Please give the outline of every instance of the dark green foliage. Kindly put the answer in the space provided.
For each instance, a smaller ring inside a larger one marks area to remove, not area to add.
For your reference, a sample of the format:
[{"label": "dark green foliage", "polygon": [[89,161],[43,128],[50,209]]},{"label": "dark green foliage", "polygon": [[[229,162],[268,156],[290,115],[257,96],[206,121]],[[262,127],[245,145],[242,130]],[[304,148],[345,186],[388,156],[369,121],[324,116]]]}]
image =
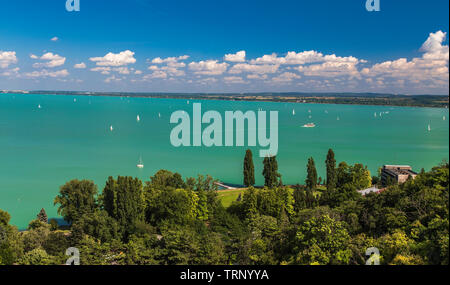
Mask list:
[{"label": "dark green foliage", "polygon": [[[30,222],[28,230],[21,232],[9,224],[9,214],[0,210],[0,228],[2,235],[0,242],[0,264],[63,264],[66,258],[65,251],[69,246],[76,246],[82,254],[82,264],[116,265],[127,264],[150,265],[209,265],[232,264],[241,265],[366,264],[365,250],[370,247],[379,247],[381,264],[409,265],[436,264],[449,265],[449,169],[446,163],[418,175],[414,180],[410,179],[403,184],[389,187],[382,193],[362,196],[355,190],[371,181],[370,175],[365,167],[359,164],[351,166],[341,162],[336,173],[336,187],[325,191],[320,188],[298,185],[291,189],[287,187],[277,187],[258,189],[251,187],[227,209],[219,202],[212,178],[187,179],[182,188],[179,176],[166,171],[160,172],[143,188],[139,180],[125,177],[110,178],[100,199],[103,209],[86,205],[97,205],[96,199],[74,199],[74,201],[92,201],[92,203],[82,203],[83,215],[77,217],[66,231],[57,230],[53,220],[48,224],[37,219]],[[68,188],[67,198],[82,197],[80,193],[93,192],[72,190],[83,188],[75,183]]]},{"label": "dark green foliage", "polygon": [[59,226],[58,227],[58,223],[56,219],[50,219],[49,223],[50,225],[50,229],[53,231],[57,230]]},{"label": "dark green foliage", "polygon": [[110,216],[114,218],[118,223],[120,232],[125,235],[130,234],[136,223],[144,220],[144,214],[145,206],[143,188],[142,182],[137,178],[118,176],[117,181],[110,176],[103,191],[102,197],[104,208]]},{"label": "dark green foliage", "polygon": [[97,187],[92,181],[84,180],[76,180],[76,179],[66,183],[66,184],[60,187],[60,192],[58,196],[54,199],[54,205],[59,204],[58,210],[58,214],[64,217],[67,222],[71,222],[75,221],[79,218],[86,214],[94,212],[97,207],[96,199],[95,197],[97,193]]},{"label": "dark green foliage", "polygon": [[116,219],[109,216],[107,212],[103,210],[98,211],[85,215],[74,223],[73,227],[74,239],[79,241],[86,235],[93,237],[103,242],[109,242],[115,239],[120,239],[120,229],[119,224]]},{"label": "dark green foliage", "polygon": [[44,208],[42,208],[38,214],[37,217],[37,219],[44,223],[48,223],[48,218],[46,212]]},{"label": "dark green foliage", "polygon": [[326,185],[327,189],[334,189],[336,186],[337,181],[336,170],[336,164],[335,155],[332,149],[329,149],[326,159],[325,163],[326,165]]},{"label": "dark green foliage", "polygon": [[273,157],[268,157],[264,158],[263,163],[264,166],[262,175],[263,174],[265,181],[265,186],[269,188],[273,188],[278,186],[280,185],[281,175],[278,171],[278,165],[277,161],[276,156],[271,156]]},{"label": "dark green foliage", "polygon": [[307,172],[306,185],[309,190],[315,190],[317,186],[317,171],[315,165],[314,160],[312,157],[308,159],[307,170]]},{"label": "dark green foliage", "polygon": [[244,159],[244,163],[243,172],[244,180],[243,182],[245,186],[252,186],[255,184],[255,180],[254,167],[252,153],[250,149],[249,148],[246,152],[246,154]]}]

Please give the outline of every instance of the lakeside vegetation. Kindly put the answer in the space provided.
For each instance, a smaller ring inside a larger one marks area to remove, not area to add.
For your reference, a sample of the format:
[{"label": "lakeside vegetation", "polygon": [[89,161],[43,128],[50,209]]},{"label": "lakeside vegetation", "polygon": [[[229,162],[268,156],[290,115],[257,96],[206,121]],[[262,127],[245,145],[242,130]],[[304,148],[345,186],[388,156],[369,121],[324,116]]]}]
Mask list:
[{"label": "lakeside vegetation", "polygon": [[429,95],[431,94],[417,95],[387,94],[375,93],[305,93],[297,92],[275,93],[199,93],[141,93],[119,92],[94,92],[60,91],[0,91],[0,93],[33,94],[64,95],[95,96],[137,97],[152,98],[203,100],[249,101],[266,102],[306,103],[329,104],[364,105],[398,106],[419,107],[425,107],[448,108],[449,104],[449,95]]},{"label": "lakeside vegetation", "polygon": [[449,164],[443,163],[401,185],[391,184],[382,193],[363,196],[356,191],[379,182],[379,177],[373,177],[363,164],[349,165],[343,161],[337,165],[332,149],[326,156],[326,179],[318,178],[314,160],[310,157],[307,167],[307,178],[304,185],[284,186],[275,157],[264,159],[264,173],[265,188],[253,188],[255,174],[251,152],[246,153],[243,165],[243,181],[247,188],[218,192],[214,179],[207,175],[183,180],[180,174],[161,169],[146,182],[132,177],[109,177],[100,194],[94,182],[87,180],[71,180],[62,186],[54,201],[59,213],[71,226],[59,226],[54,219],[49,221],[44,209],[39,212],[36,219],[31,221],[27,231],[19,232],[16,227],[9,224],[10,214],[0,210],[0,264],[64,264],[68,258],[65,254],[67,247],[79,248],[81,264],[192,265],[236,264],[241,265],[290,265],[329,264],[354,265],[366,263],[366,249],[376,246],[380,251],[380,264],[440,264],[449,265]]}]

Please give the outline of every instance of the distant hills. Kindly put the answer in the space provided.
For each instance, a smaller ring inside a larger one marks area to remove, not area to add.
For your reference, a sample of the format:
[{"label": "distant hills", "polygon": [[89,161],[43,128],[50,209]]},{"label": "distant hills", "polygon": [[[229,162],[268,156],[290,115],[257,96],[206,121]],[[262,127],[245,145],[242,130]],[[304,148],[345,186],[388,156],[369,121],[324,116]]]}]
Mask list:
[{"label": "distant hills", "polygon": [[300,103],[346,104],[369,105],[413,106],[422,107],[433,107],[448,108],[449,102],[449,95],[427,95],[429,94],[417,95],[387,94],[381,93],[318,93],[288,92],[272,93],[274,92],[251,93],[145,93],[123,92],[99,92],[77,91],[47,91],[37,90],[33,91],[11,90],[12,91],[4,90],[0,93],[33,94],[64,95],[95,96],[141,97],[156,98],[161,98],[211,100],[248,101],[283,102]]}]

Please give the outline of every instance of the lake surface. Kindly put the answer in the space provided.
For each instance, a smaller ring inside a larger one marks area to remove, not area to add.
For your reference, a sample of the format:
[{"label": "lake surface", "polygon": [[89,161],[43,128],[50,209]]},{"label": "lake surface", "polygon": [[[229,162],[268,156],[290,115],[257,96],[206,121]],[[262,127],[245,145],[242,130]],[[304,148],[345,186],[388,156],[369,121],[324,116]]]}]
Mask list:
[{"label": "lake surface", "polygon": [[[61,185],[74,178],[94,180],[101,191],[108,176],[127,175],[146,180],[158,170],[163,169],[179,172],[185,177],[207,174],[226,182],[242,184],[242,163],[247,147],[173,147],[170,142],[170,133],[174,125],[168,122],[173,111],[182,110],[191,113],[193,103],[202,102],[202,111],[217,110],[224,116],[224,111],[251,110],[279,111],[279,140],[278,163],[285,184],[303,183],[306,176],[306,164],[309,157],[314,157],[320,176],[325,177],[324,161],[329,148],[334,148],[338,162],[362,163],[368,166],[373,175],[377,174],[377,169],[384,164],[409,164],[418,172],[422,168],[429,169],[449,157],[449,109],[373,106],[217,101],[192,101],[173,99],[165,99],[17,94],[0,94],[0,208],[9,212],[12,217],[11,223],[22,229],[36,216],[41,208],[45,208],[49,217],[57,217],[53,201]],[[253,149],[257,184],[262,184],[262,158],[258,157],[259,146]],[[145,169],[138,169],[136,165],[141,156],[145,165]],[[302,128],[306,123],[316,123],[316,128]],[[136,122],[138,114],[141,122]],[[427,131],[429,123],[432,131]]]}]

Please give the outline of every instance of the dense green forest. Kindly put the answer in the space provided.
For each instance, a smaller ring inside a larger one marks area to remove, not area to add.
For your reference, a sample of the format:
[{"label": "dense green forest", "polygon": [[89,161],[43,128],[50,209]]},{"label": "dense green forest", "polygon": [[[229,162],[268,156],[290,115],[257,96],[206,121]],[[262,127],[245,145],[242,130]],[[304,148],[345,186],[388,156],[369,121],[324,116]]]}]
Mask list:
[{"label": "dense green forest", "polygon": [[325,180],[318,178],[314,160],[309,158],[305,185],[283,186],[276,157],[264,159],[265,188],[254,188],[254,169],[251,151],[246,153],[243,171],[243,183],[249,187],[226,209],[219,200],[214,179],[209,176],[183,179],[180,174],[161,169],[145,183],[133,177],[110,177],[100,194],[92,180],[72,180],[62,186],[54,201],[59,213],[71,226],[60,226],[53,218],[49,221],[43,209],[29,225],[27,230],[21,232],[9,223],[10,215],[0,209],[0,264],[41,265],[66,263],[66,248],[73,247],[79,248],[81,265],[135,264],[140,265],[311,265],[361,265],[367,263],[366,249],[373,247],[379,248],[381,264],[406,265],[433,264],[449,264],[449,164],[443,163],[401,185],[390,185],[385,192],[363,196],[356,191],[379,181],[378,177],[371,177],[367,168],[360,164],[349,165],[344,162],[337,164],[331,149],[325,161],[327,172]]}]

